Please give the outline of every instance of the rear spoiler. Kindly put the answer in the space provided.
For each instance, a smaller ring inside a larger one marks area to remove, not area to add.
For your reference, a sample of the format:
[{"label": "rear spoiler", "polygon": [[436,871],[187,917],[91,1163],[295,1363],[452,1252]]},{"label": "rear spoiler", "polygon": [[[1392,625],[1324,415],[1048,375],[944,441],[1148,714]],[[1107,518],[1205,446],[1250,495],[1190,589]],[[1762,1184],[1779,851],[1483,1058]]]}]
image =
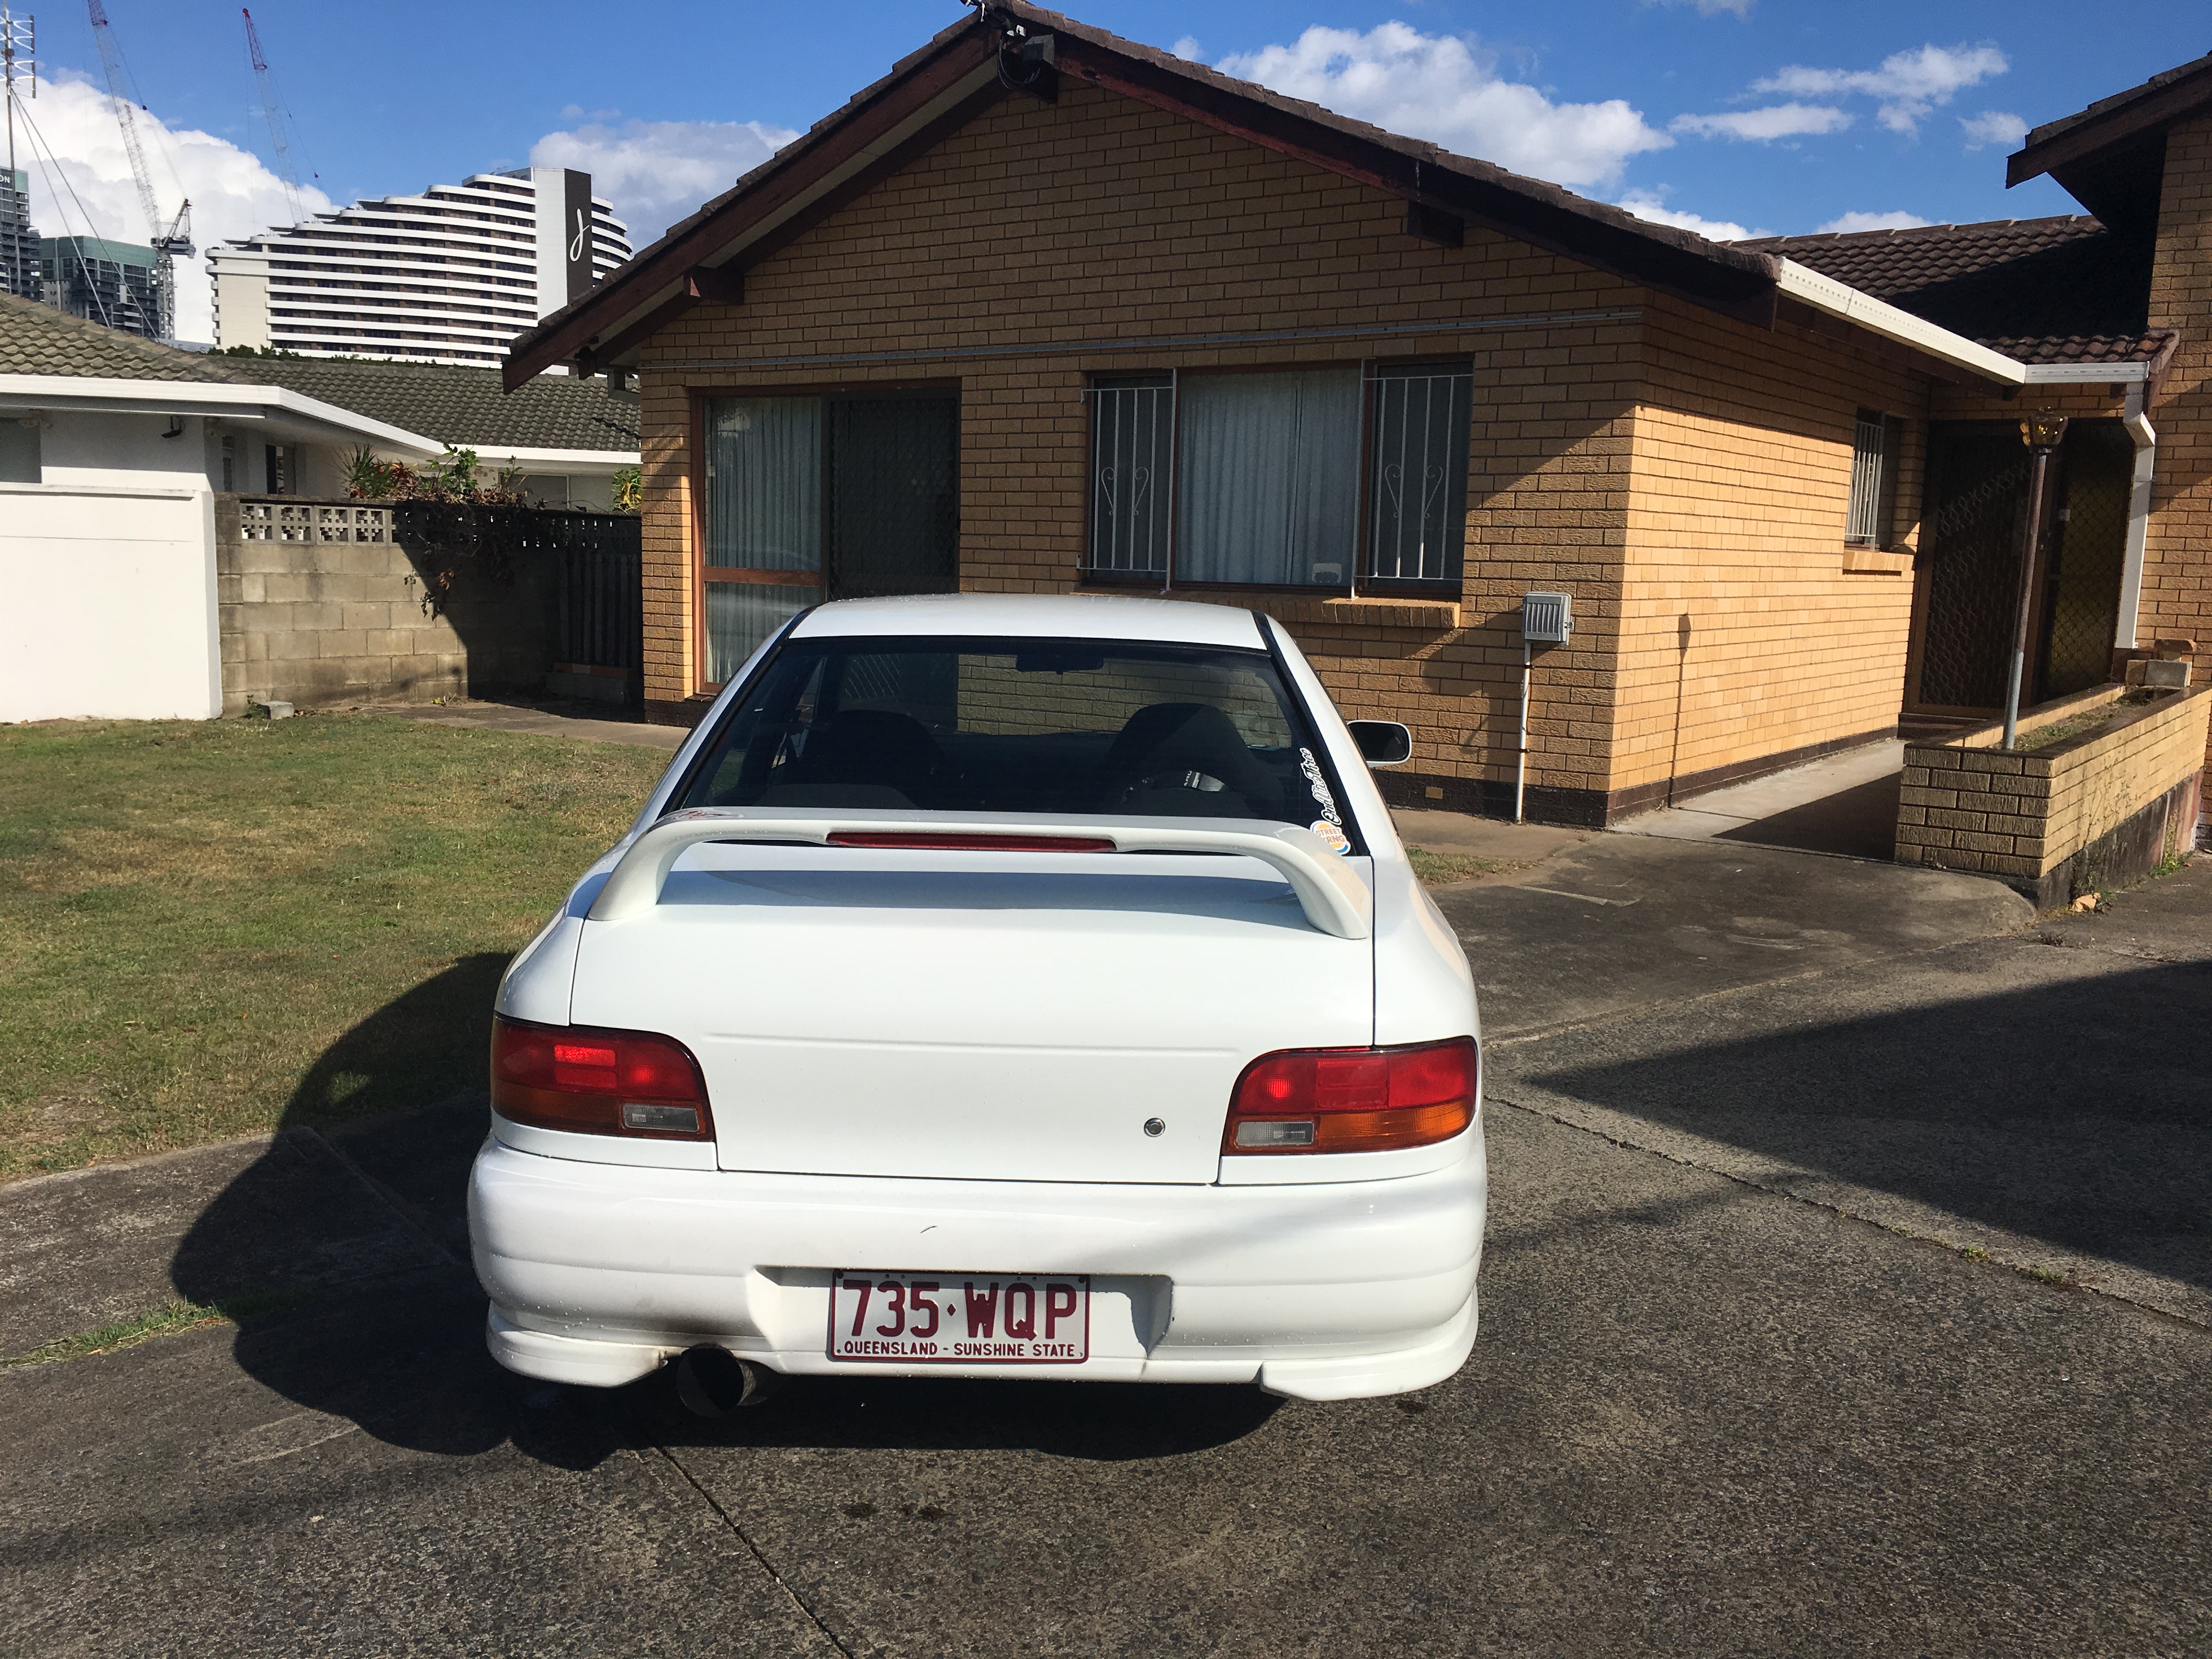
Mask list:
[{"label": "rear spoiler", "polygon": [[1364,883],[1342,857],[1311,830],[1293,824],[1231,820],[1223,827],[1185,827],[1157,820],[1135,824],[1010,815],[965,820],[862,812],[828,817],[757,810],[692,808],[665,817],[633,842],[608,877],[587,913],[589,921],[616,923],[650,913],[659,901],[667,876],[682,853],[700,843],[757,842],[829,845],[833,836],[1057,839],[1110,843],[1113,851],[1244,854],[1268,863],[1289,883],[1310,924],[1322,933],[1352,941],[1370,937],[1371,898]]}]

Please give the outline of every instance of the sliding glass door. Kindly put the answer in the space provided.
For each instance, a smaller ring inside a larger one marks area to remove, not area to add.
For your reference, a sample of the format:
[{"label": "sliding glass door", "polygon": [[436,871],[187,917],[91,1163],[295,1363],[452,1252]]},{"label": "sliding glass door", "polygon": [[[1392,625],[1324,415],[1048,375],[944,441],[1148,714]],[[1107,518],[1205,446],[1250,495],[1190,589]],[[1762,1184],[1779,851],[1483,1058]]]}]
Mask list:
[{"label": "sliding glass door", "polygon": [[704,413],[704,669],[709,684],[725,684],[761,641],[799,611],[827,599],[952,591],[957,586],[958,443],[957,394],[931,392],[852,397],[724,398],[707,400]]}]

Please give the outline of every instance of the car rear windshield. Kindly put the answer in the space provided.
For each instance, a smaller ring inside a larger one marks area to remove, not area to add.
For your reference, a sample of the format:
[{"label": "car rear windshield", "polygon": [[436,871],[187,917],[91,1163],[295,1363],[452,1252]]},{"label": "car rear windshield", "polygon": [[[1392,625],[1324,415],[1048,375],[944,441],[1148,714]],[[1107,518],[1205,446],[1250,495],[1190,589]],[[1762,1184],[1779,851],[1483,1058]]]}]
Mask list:
[{"label": "car rear windshield", "polygon": [[730,712],[672,805],[911,809],[936,812],[1023,812],[1276,820],[1310,827],[1341,848],[1347,844],[1333,782],[1301,710],[1265,653],[1146,643],[975,639],[830,638],[784,644]]}]

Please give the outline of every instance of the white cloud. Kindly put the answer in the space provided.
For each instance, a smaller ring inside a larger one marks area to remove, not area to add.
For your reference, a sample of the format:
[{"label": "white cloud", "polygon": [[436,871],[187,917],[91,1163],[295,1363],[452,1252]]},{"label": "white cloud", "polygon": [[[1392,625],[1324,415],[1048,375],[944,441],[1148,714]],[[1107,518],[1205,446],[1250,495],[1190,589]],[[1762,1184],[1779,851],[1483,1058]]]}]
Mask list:
[{"label": "white cloud", "polygon": [[1991,43],[1948,48],[1930,45],[1891,55],[1875,70],[1846,70],[1791,65],[1753,85],[1753,92],[1818,96],[1857,94],[1878,100],[1877,118],[1888,129],[1909,136],[1917,134],[1917,124],[1934,106],[1948,103],[1957,92],[2008,70],[2008,58]]},{"label": "white cloud", "polygon": [[2014,149],[2025,141],[2028,128],[2024,119],[2014,113],[1993,111],[1985,111],[1972,118],[1958,118],[1966,137],[1966,149],[1977,150],[1993,144]]},{"label": "white cloud", "polygon": [[1640,219],[1684,229],[1715,241],[1741,240],[1768,233],[1752,230],[1735,222],[1716,221],[1667,207],[1658,194],[1646,191],[1633,191],[1622,197],[1616,204]]},{"label": "white cloud", "polygon": [[1670,6],[1693,4],[1701,16],[1711,16],[1724,13],[1732,15],[1741,19],[1747,17],[1755,0],[1642,0],[1645,5],[1656,4]]},{"label": "white cloud", "polygon": [[1569,185],[1603,184],[1616,179],[1628,157],[1673,143],[1622,99],[1583,104],[1554,103],[1538,88],[1500,77],[1493,59],[1457,37],[1426,35],[1394,21],[1364,33],[1315,26],[1289,46],[1275,45],[1220,59],[1221,70],[1350,116],[1530,175]]},{"label": "white cloud", "polygon": [[1724,137],[1733,140],[1769,142],[1789,137],[1829,134],[1849,127],[1855,118],[1841,108],[1793,102],[1757,109],[1711,115],[1682,115],[1670,123],[1670,131],[1705,137]]},{"label": "white cloud", "polygon": [[[78,71],[58,68],[34,100],[24,100],[17,122],[17,165],[28,173],[33,221],[43,235],[91,234],[133,244],[150,241],[111,99]],[[134,112],[161,212],[173,214],[181,197],[190,197],[195,242],[201,249],[293,222],[283,185],[258,157],[227,141],[194,129],[173,129],[143,107]],[[203,259],[176,259],[176,337],[185,341],[213,342],[212,285]],[[307,186],[300,194],[307,211],[328,211],[335,205],[323,192]],[[27,144],[22,113],[36,125],[38,140]]]},{"label": "white cloud", "polygon": [[1195,37],[1187,34],[1179,38],[1170,49],[1172,55],[1179,58],[1193,61],[1200,61],[1201,57],[1201,45]]},{"label": "white cloud", "polygon": [[1817,227],[1814,234],[1845,234],[1890,229],[1906,229],[1927,226],[1934,222],[1906,211],[1898,210],[1881,213],[1857,211],[1848,212]]},{"label": "white cloud", "polygon": [[545,134],[530,149],[532,165],[576,168],[592,174],[594,191],[613,203],[615,215],[627,222],[633,244],[641,247],[799,136],[795,131],[756,122],[667,121],[648,122],[633,119],[617,126],[593,124]]}]

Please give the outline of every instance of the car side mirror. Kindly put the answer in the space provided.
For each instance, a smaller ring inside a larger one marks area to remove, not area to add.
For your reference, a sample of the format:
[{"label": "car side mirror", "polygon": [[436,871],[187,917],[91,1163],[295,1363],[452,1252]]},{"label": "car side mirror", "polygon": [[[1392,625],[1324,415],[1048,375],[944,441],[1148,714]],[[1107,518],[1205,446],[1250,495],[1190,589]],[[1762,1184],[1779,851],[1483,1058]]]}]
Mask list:
[{"label": "car side mirror", "polygon": [[1366,764],[1372,768],[1401,764],[1412,757],[1412,737],[1407,726],[1396,721],[1359,720],[1348,722],[1349,729]]}]

